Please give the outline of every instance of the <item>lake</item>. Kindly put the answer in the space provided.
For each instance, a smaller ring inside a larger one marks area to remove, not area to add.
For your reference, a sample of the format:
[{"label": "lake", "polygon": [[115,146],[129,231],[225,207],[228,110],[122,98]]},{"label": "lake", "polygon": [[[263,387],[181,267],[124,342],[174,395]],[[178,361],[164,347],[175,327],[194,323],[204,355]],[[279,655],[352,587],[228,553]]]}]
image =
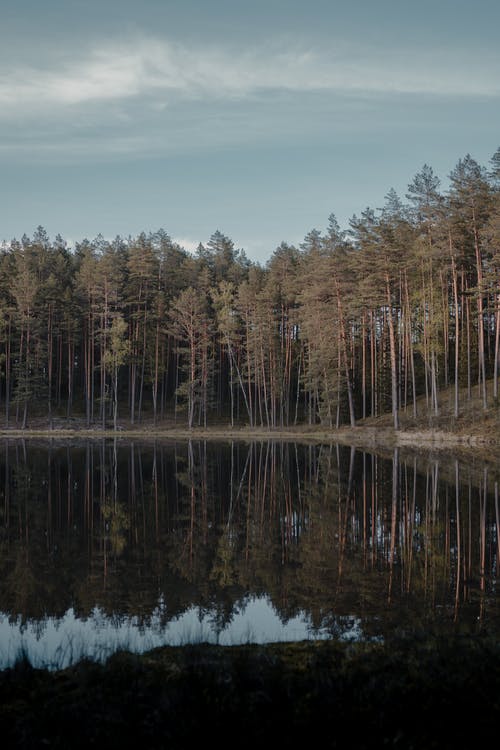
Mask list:
[{"label": "lake", "polygon": [[344,446],[273,441],[224,441],[134,442],[124,439],[79,441],[5,440],[0,446],[0,669],[10,666],[23,654],[36,666],[58,669],[86,657],[102,661],[119,648],[140,652],[159,646],[206,642],[228,645],[311,639],[381,640],[395,637],[450,633],[500,635],[500,599],[498,585],[500,558],[498,476],[497,466],[398,450],[383,456]]}]

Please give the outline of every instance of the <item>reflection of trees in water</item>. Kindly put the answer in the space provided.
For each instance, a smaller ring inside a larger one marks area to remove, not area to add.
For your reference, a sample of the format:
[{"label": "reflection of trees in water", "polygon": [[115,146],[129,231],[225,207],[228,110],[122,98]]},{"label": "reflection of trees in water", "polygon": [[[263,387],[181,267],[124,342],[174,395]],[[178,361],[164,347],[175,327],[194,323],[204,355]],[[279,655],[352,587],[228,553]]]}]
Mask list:
[{"label": "reflection of trees in water", "polygon": [[28,618],[63,614],[70,606],[85,616],[97,605],[109,613],[149,616],[163,593],[165,621],[193,606],[214,614],[220,630],[246,596],[268,595],[284,621],[306,611],[315,626],[338,631],[341,616],[360,617],[367,633],[397,627],[401,629],[456,623],[463,626],[492,621],[498,614],[496,583],[499,571],[499,518],[498,479],[492,469],[465,466],[456,461],[450,467],[437,460],[402,459],[396,450],[390,459],[335,445],[310,445],[279,441],[210,443],[205,441],[145,444],[101,440],[73,446],[27,442],[6,443],[0,460],[0,486],[2,490],[0,551],[0,610]]}]

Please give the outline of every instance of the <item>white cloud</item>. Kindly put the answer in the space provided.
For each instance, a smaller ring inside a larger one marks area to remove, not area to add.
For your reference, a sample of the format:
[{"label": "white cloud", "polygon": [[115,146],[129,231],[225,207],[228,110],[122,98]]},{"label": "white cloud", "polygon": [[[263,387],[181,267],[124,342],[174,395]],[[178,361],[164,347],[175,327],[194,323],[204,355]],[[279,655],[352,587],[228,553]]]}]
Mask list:
[{"label": "white cloud", "polygon": [[177,238],[173,238],[173,242],[177,243],[181,247],[188,251],[188,252],[195,253],[197,250],[201,240],[194,240],[189,238],[181,237],[180,238],[176,237]]},{"label": "white cloud", "polygon": [[278,90],[297,92],[315,91],[385,93],[421,93],[445,95],[472,95],[495,96],[500,92],[498,61],[467,61],[462,54],[436,53],[433,58],[419,58],[415,51],[379,50],[337,46],[327,50],[304,50],[289,44],[286,49],[270,45],[265,48],[232,49],[219,47],[192,48],[166,40],[140,37],[118,43],[104,42],[90,49],[82,57],[75,56],[57,63],[46,61],[44,68],[37,69],[10,62],[4,63],[0,79],[0,116],[19,111],[42,110],[149,97],[156,108],[163,109],[174,95],[199,99],[210,97],[235,98],[251,96],[263,91]]}]

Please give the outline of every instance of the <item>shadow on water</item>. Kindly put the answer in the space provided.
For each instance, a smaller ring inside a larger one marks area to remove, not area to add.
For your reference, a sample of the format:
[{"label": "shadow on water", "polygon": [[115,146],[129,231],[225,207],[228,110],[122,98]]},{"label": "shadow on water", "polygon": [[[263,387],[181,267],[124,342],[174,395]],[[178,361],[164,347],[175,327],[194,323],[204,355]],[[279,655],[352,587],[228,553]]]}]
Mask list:
[{"label": "shadow on water", "polygon": [[87,657],[103,661],[116,650],[145,651],[160,645],[209,642],[224,645],[324,639],[385,640],[407,635],[500,633],[498,578],[500,556],[498,478],[495,467],[466,465],[429,456],[382,457],[352,448],[273,441],[251,443],[198,441],[144,445],[138,442],[104,440],[78,443],[4,441],[0,458],[0,658],[3,669],[24,654],[34,664],[57,668]]}]

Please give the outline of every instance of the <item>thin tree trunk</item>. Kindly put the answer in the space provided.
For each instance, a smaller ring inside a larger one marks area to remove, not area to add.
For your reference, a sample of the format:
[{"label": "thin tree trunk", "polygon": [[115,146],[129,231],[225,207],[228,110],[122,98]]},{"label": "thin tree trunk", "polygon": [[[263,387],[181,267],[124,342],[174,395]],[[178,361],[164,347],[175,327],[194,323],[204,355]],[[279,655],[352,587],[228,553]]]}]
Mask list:
[{"label": "thin tree trunk", "polygon": [[392,407],[393,421],[394,429],[398,430],[400,426],[399,420],[398,403],[397,399],[398,395],[397,364],[394,325],[392,311],[392,303],[389,278],[386,274],[386,291],[388,310],[389,342],[390,348],[391,378]]},{"label": "thin tree trunk", "polygon": [[497,307],[495,315],[495,345],[494,362],[493,385],[493,397],[495,401],[495,405],[498,401],[498,374],[500,350],[500,294],[497,294],[496,299]]},{"label": "thin tree trunk", "polygon": [[348,400],[350,423],[351,427],[355,427],[356,425],[351,378],[347,350],[347,344],[343,311],[338,280],[335,278],[336,293],[339,322],[339,328],[342,351],[344,363]]},{"label": "thin tree trunk", "polygon": [[486,375],[485,364],[484,324],[483,293],[483,282],[482,263],[479,238],[475,213],[473,208],[473,220],[474,242],[476,261],[476,268],[478,288],[477,306],[478,310],[478,323],[479,371],[478,375],[483,403],[483,409],[487,409]]},{"label": "thin tree trunk", "polygon": [[10,383],[11,373],[11,319],[9,314],[7,329],[6,354],[6,375],[5,398],[5,423],[7,428],[9,426],[10,412],[10,391],[11,387]]},{"label": "thin tree trunk", "polygon": [[72,341],[71,334],[72,333],[68,332],[68,380],[67,387],[68,385],[67,400],[67,418],[69,419],[71,415],[72,407],[73,395],[74,353],[74,341]]},{"label": "thin tree trunk", "polygon": [[459,370],[460,340],[459,298],[458,297],[458,281],[455,257],[454,258],[451,234],[449,234],[449,247],[451,259],[452,271],[452,280],[454,304],[455,328],[455,341],[454,364],[454,417],[458,419],[459,411]]},{"label": "thin tree trunk", "polygon": [[49,302],[48,309],[47,336],[48,359],[47,363],[48,373],[47,371],[48,379],[48,414],[49,430],[52,430],[53,423],[52,410],[52,387],[53,365],[53,341],[52,318],[52,304]]}]

